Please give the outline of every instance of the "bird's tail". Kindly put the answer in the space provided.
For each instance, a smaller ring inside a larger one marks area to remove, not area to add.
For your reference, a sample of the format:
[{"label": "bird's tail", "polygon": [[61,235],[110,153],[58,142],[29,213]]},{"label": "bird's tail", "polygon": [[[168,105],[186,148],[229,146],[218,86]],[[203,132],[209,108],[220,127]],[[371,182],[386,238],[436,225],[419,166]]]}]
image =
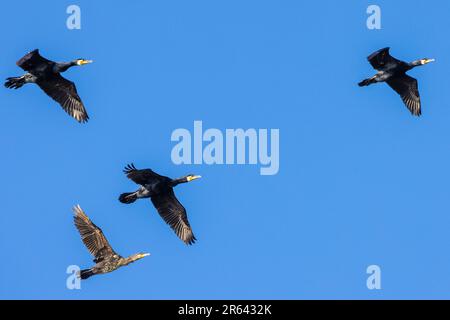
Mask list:
[{"label": "bird's tail", "polygon": [[362,81],[359,83],[358,84],[360,87],[367,86],[376,82],[375,78],[368,78],[370,79],[366,79]]},{"label": "bird's tail", "polygon": [[81,270],[80,275],[79,275],[82,280],[86,279],[92,276],[93,274],[94,276],[94,272],[90,269],[83,269],[85,270]]},{"label": "bird's tail", "polygon": [[26,81],[25,77],[21,76],[23,77],[11,77],[7,78],[5,84],[4,84],[6,88],[15,89],[17,89],[23,86],[26,82]]},{"label": "bird's tail", "polygon": [[136,201],[137,199],[137,193],[135,192],[131,192],[133,193],[124,193],[120,195],[119,200],[121,202],[126,204],[130,204]]}]

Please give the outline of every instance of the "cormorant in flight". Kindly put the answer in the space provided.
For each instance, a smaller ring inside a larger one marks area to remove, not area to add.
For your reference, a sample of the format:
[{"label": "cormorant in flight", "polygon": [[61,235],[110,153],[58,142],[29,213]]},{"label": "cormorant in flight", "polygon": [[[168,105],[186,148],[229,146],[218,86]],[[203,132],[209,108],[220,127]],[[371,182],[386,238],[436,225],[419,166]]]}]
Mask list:
[{"label": "cormorant in flight", "polygon": [[390,55],[389,50],[391,48],[385,48],[375,52],[368,57],[368,60],[374,69],[378,70],[378,73],[374,76],[359,83],[359,86],[366,86],[380,82],[385,82],[400,95],[403,101],[413,115],[417,116],[421,116],[421,104],[417,80],[406,74],[406,72],[418,66],[422,66],[436,60],[425,58],[408,63],[398,60]]},{"label": "cormorant in flight", "polygon": [[119,198],[120,202],[127,204],[134,203],[137,199],[150,198],[153,204],[162,218],[175,232],[182,241],[189,245],[193,244],[196,240],[188,220],[185,208],[178,200],[174,193],[173,188],[179,184],[189,182],[202,177],[191,174],[178,179],[173,179],[160,175],[149,169],[141,170],[136,169],[134,165],[132,164],[125,167],[124,172],[129,178],[141,187],[135,192],[121,194]]},{"label": "cormorant in flight", "polygon": [[127,258],[124,258],[116,253],[112,248],[105,237],[101,229],[94,224],[86,215],[79,205],[74,207],[74,223],[80,234],[83,242],[95,259],[94,258],[95,265],[89,269],[81,270],[79,277],[82,279],[86,279],[94,275],[108,273],[127,265],[135,261],[143,258],[149,255],[148,253],[141,253],[135,254]]},{"label": "cormorant in flight", "polygon": [[79,122],[83,123],[87,122],[89,118],[84,106],[78,94],[74,83],[62,77],[60,73],[64,72],[74,66],[80,66],[91,63],[91,60],[77,59],[70,62],[66,62],[58,63],[48,60],[40,55],[38,49],[27,54],[16,63],[19,67],[28,72],[20,77],[12,77],[8,78],[4,85],[8,88],[12,88],[17,89],[28,83],[35,83],[49,96],[61,105],[65,111]]}]

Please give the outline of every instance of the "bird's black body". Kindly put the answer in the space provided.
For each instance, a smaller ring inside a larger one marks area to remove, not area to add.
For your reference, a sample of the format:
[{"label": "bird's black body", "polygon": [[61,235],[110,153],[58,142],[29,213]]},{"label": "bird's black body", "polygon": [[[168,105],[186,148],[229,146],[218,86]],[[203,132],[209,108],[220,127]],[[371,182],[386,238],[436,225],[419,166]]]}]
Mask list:
[{"label": "bird's black body", "polygon": [[364,80],[358,84],[361,86],[366,86],[380,82],[385,82],[400,95],[403,101],[413,115],[420,116],[421,114],[421,103],[417,80],[407,75],[406,72],[418,66],[424,65],[435,60],[431,59],[423,59],[414,61],[410,63],[406,63],[391,56],[389,52],[389,48],[385,48],[375,52],[368,57],[369,62],[378,72],[374,77]]},{"label": "bird's black body", "polygon": [[174,193],[173,188],[179,184],[188,182],[199,178],[199,176],[189,175],[179,179],[172,179],[160,175],[149,169],[141,170],[136,169],[132,164],[126,167],[124,171],[128,178],[140,185],[140,188],[134,192],[121,194],[119,198],[120,202],[127,204],[134,203],[137,199],[150,198],[153,204],[162,218],[175,232],[182,241],[189,245],[193,244],[196,240],[187,217],[186,210],[178,200]]},{"label": "bird's black body", "polygon": [[133,255],[127,258],[124,258],[116,253],[112,248],[100,228],[95,225],[87,216],[79,206],[75,206],[74,211],[75,215],[74,220],[75,225],[79,232],[83,242],[94,257],[94,261],[96,264],[90,269],[81,270],[79,277],[82,279],[86,279],[93,275],[108,273],[142,258],[149,255],[141,253]]},{"label": "bird's black body", "polygon": [[61,105],[66,112],[78,121],[82,123],[87,122],[89,118],[85,108],[78,94],[74,83],[62,77],[60,73],[67,71],[70,67],[86,64],[93,61],[79,59],[69,62],[56,63],[45,58],[40,55],[37,49],[27,54],[16,63],[18,66],[28,72],[20,77],[12,77],[8,78],[4,85],[8,88],[17,89],[28,83],[35,83],[49,96]]}]

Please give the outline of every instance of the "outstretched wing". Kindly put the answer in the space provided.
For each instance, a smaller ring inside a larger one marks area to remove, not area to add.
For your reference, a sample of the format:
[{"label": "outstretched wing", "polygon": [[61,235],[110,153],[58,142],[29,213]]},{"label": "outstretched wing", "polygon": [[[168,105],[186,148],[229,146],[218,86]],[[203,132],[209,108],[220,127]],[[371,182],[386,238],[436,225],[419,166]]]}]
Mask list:
[{"label": "outstretched wing", "polygon": [[417,116],[421,116],[421,105],[420,96],[418,88],[418,83],[416,79],[404,74],[404,75],[391,78],[387,81],[388,85],[398,93],[401,97],[403,101],[413,115]]},{"label": "outstretched wing", "polygon": [[19,67],[26,71],[29,71],[41,64],[48,64],[53,62],[41,56],[38,49],[35,49],[27,54],[15,63],[19,66]]},{"label": "outstretched wing", "polygon": [[380,71],[385,69],[385,68],[391,64],[398,64],[403,62],[391,56],[389,52],[390,48],[387,47],[379,50],[373,53],[367,58],[373,68]]},{"label": "outstretched wing", "polygon": [[144,185],[148,184],[152,184],[159,181],[164,178],[150,169],[137,170],[134,164],[129,164],[123,170],[127,177],[137,184]]},{"label": "outstretched wing", "polygon": [[103,233],[101,229],[94,224],[87,216],[84,212],[79,205],[74,207],[74,223],[80,234],[83,242],[91,254],[95,257],[94,262],[98,263],[108,257],[112,256],[116,254],[108,242]]},{"label": "outstretched wing", "polygon": [[172,189],[168,189],[170,191],[163,193],[151,197],[151,201],[164,221],[172,228],[180,239],[184,242],[189,245],[193,244],[196,240],[188,220],[185,208],[181,204],[176,197]]},{"label": "outstretched wing", "polygon": [[42,90],[49,96],[53,99],[60,104],[65,111],[79,122],[84,123],[88,121],[89,117],[85,108],[78,94],[74,83],[66,79],[59,74],[56,74],[51,77],[46,78],[42,80],[37,81],[37,83]]}]

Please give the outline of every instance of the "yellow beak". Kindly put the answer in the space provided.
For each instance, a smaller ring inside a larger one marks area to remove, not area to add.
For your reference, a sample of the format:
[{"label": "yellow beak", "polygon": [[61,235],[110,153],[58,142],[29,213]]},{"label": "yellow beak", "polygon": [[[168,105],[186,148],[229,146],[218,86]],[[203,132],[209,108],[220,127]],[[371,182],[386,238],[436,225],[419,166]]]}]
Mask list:
[{"label": "yellow beak", "polygon": [[80,60],[79,63],[81,65],[83,65],[93,63],[93,60]]},{"label": "yellow beak", "polygon": [[198,179],[202,178],[201,177],[200,175],[195,175],[197,176],[190,176],[187,178],[188,182]]}]

